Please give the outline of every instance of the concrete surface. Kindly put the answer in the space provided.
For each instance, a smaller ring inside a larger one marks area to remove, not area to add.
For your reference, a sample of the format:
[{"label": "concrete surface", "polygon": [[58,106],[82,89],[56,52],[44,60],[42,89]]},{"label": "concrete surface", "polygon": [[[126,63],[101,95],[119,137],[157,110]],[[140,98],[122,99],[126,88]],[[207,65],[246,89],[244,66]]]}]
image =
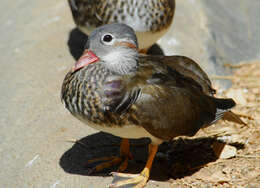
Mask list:
[{"label": "concrete surface", "polygon": [[[115,145],[119,142],[117,138],[102,134],[84,125],[70,115],[64,108],[60,101],[60,88],[65,74],[74,62],[72,54],[78,53],[71,49],[71,43],[76,44],[81,41],[71,41],[71,31],[75,31],[69,8],[65,0],[19,0],[15,1],[2,0],[0,10],[0,49],[1,53],[0,76],[0,86],[1,90],[0,101],[0,177],[1,187],[15,188],[32,187],[38,188],[85,187],[106,187],[112,180],[108,173],[89,176],[83,166],[85,160],[94,156],[101,156],[106,153],[117,153],[118,149]],[[223,62],[235,63],[240,61],[257,59],[260,55],[258,45],[260,40],[259,31],[259,0],[251,0],[249,4],[242,0],[221,0],[217,2],[213,0],[177,0],[176,14],[171,31],[158,42],[166,54],[180,54],[188,56],[201,63],[202,67],[212,74],[225,74],[231,72],[223,68]],[[170,184],[166,182],[167,178],[161,178],[156,177],[151,179],[160,181],[150,181],[147,187],[166,187]],[[89,148],[84,147],[66,141],[73,139],[81,139]],[[144,147],[135,153],[145,160]],[[113,145],[111,147],[103,144]]]}]

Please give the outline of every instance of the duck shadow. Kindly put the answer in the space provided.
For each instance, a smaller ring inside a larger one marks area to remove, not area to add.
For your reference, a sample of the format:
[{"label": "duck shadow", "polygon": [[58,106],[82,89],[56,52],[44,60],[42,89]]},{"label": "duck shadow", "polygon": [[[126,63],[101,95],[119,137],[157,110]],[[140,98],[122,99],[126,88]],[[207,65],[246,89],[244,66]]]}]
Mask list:
[{"label": "duck shadow", "polygon": [[[176,179],[191,175],[196,172],[209,163],[218,160],[212,148],[213,143],[217,142],[217,140],[213,138],[180,139],[182,138],[170,142],[166,142],[160,145],[152,167],[150,179],[158,181],[165,181],[171,178]],[[87,165],[87,160],[95,158],[114,156],[118,156],[121,139],[106,133],[101,132],[85,137],[76,142],[71,148],[62,155],[59,163],[65,172],[73,174],[78,174],[88,176],[110,176],[110,172],[117,171],[118,166],[105,169],[101,172],[89,174],[90,169],[95,166],[92,166]],[[126,173],[136,174],[141,172],[145,165],[147,159],[149,139],[140,139],[136,140],[130,140],[131,153],[133,154],[134,160],[130,161]]]},{"label": "duck shadow", "polygon": [[69,50],[70,54],[72,55],[75,60],[78,60],[82,54],[84,50],[85,45],[88,39],[88,36],[82,32],[77,28],[75,28],[70,31],[67,43]]},{"label": "duck shadow", "polygon": [[[69,50],[70,54],[72,55],[75,60],[78,60],[82,54],[85,48],[85,45],[88,39],[88,36],[82,32],[77,28],[75,28],[70,31],[67,43]],[[164,55],[164,53],[160,46],[157,44],[155,44],[149,48],[147,52],[147,54],[160,55]]]}]

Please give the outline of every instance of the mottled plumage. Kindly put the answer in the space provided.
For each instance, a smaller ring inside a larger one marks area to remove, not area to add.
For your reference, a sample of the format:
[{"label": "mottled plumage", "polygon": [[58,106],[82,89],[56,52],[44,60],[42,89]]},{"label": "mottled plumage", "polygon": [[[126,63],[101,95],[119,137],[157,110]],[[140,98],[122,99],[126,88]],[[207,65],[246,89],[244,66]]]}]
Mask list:
[{"label": "mottled plumage", "polygon": [[88,35],[97,27],[107,24],[112,23],[124,23],[130,26],[134,29],[137,34],[138,39],[140,47],[140,49],[145,49],[149,47],[156,42],[159,38],[165,34],[172,22],[174,14],[175,8],[175,0],[97,0],[68,0],[72,13],[74,20],[76,24],[82,31]]}]

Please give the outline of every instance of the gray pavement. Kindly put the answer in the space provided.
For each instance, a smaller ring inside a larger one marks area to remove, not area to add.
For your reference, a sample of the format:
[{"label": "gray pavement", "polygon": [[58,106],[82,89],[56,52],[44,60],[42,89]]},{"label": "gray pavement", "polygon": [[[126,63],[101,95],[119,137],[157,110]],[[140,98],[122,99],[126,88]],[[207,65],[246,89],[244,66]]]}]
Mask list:
[{"label": "gray pavement", "polygon": [[[0,49],[1,53],[0,62],[0,86],[1,90],[0,105],[0,187],[21,188],[33,187],[37,188],[86,187],[106,187],[112,180],[108,173],[109,172],[88,177],[84,164],[85,159],[111,152],[116,154],[118,150],[115,146],[119,142],[117,138],[102,134],[91,128],[81,123],[70,115],[64,108],[60,100],[60,90],[63,78],[74,62],[75,51],[71,48],[79,43],[73,34],[79,35],[75,29],[67,2],[63,0],[19,0],[15,1],[2,0],[0,10]],[[176,15],[170,32],[158,42],[166,54],[180,54],[188,56],[199,62],[204,69],[212,75],[217,74],[229,74],[230,70],[223,68],[223,62],[236,63],[240,61],[259,59],[259,45],[260,40],[259,31],[259,0],[251,0],[249,4],[242,0],[221,0],[217,2],[213,0],[177,0]],[[167,187],[171,184],[166,182],[167,178],[155,177],[149,182],[147,187]],[[73,139],[81,139],[87,146],[86,148],[67,141]],[[144,148],[138,148],[136,154],[141,161],[145,160]]]}]

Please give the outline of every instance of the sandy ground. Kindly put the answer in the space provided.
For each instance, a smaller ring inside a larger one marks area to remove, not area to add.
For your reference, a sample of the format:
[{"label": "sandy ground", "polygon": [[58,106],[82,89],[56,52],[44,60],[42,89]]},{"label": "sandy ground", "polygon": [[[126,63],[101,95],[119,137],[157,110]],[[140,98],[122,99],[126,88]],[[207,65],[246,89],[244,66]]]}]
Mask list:
[{"label": "sandy ground", "polygon": [[[87,176],[88,169],[84,166],[87,159],[106,154],[117,154],[119,139],[109,135],[101,133],[82,124],[66,111],[60,101],[60,87],[65,74],[70,68],[74,61],[73,54],[81,53],[71,47],[85,40],[75,29],[66,0],[50,1],[19,0],[14,3],[7,0],[2,0],[1,4],[0,29],[0,48],[1,52],[0,77],[0,123],[1,127],[0,136],[0,177],[1,187],[20,188],[27,187],[43,188],[48,187],[52,188],[69,187],[106,187],[112,180],[108,172],[116,169],[111,169],[103,173]],[[259,76],[259,72],[252,77],[253,71],[260,70],[258,65],[237,69],[243,74],[247,73],[249,77],[237,81],[233,88],[241,90],[246,102],[234,109],[240,113],[252,116],[255,120],[244,119],[249,125],[243,127],[220,122],[221,127],[227,127],[235,131],[242,130],[241,139],[245,144],[244,150],[239,148],[237,157],[223,161],[215,160],[213,155],[206,166],[195,173],[186,173],[187,169],[181,173],[177,170],[178,177],[175,171],[170,169],[178,169],[173,166],[179,158],[174,159],[174,151],[180,151],[183,145],[177,141],[172,145],[166,144],[162,146],[155,162],[151,179],[146,187],[172,187],[193,186],[202,184],[204,187],[240,185],[244,187],[252,181],[252,187],[260,180],[256,175],[259,171],[259,113],[258,109],[259,105],[259,82],[254,81]],[[129,166],[129,172],[138,172],[143,167],[146,156],[145,145],[134,142],[133,152],[136,158]],[[208,179],[216,171],[220,177],[220,181]],[[166,43],[168,39],[162,39],[159,44],[171,45]],[[69,140],[80,140],[84,145],[74,143]],[[205,60],[202,56],[203,67],[207,68]],[[191,141],[191,146],[198,145],[196,141]],[[190,54],[199,53],[202,49],[198,49]],[[177,18],[182,18],[183,14],[176,14]],[[173,29],[167,36],[172,36]],[[227,169],[223,171],[223,164]],[[169,159],[165,160],[166,153]],[[197,164],[190,165],[195,168]],[[177,21],[176,25],[182,25]],[[205,136],[203,132],[199,136]],[[142,143],[148,143],[145,139]],[[209,140],[208,145],[213,142]],[[247,87],[250,81],[251,86]],[[210,148],[204,151],[211,151]]]}]

